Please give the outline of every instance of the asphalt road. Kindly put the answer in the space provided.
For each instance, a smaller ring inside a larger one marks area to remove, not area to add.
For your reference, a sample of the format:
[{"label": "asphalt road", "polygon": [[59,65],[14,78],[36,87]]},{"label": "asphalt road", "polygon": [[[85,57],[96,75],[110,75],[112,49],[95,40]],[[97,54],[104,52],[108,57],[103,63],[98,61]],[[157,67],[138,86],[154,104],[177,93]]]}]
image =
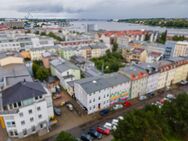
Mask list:
[{"label": "asphalt road", "polygon": [[[181,91],[185,91],[186,88],[188,91],[188,86],[182,86],[184,87],[177,88],[173,90],[165,91],[167,92],[159,92],[153,97],[144,101],[142,101],[136,100],[136,101],[132,106],[128,108],[124,108],[120,110],[109,113],[110,114],[104,117],[99,117],[96,121],[96,119],[92,121],[88,122],[77,127],[75,127],[67,131],[68,132],[72,134],[73,136],[78,137],[83,133],[87,133],[90,128],[96,128],[98,126],[102,125],[106,122],[111,121],[113,119],[119,117],[117,116],[122,116],[128,112],[133,110],[136,109],[140,109],[144,107],[144,106],[152,103],[157,101],[166,96],[167,93],[170,93],[176,95]],[[103,141],[107,141],[112,139],[112,136],[107,136],[109,137],[103,137],[105,138],[101,140]],[[54,136],[45,140],[43,141],[54,141],[56,137],[57,136]]]}]

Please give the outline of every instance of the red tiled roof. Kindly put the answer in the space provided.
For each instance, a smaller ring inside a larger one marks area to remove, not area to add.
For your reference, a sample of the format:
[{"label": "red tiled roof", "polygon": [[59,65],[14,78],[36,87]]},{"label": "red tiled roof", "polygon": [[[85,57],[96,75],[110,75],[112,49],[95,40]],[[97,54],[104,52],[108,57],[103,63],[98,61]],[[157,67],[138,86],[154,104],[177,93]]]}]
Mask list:
[{"label": "red tiled roof", "polygon": [[10,28],[8,26],[1,24],[0,25],[0,31],[8,30]]},{"label": "red tiled roof", "polygon": [[130,35],[128,36],[135,35],[142,35],[146,33],[146,31],[136,30],[126,30],[124,31],[110,31],[102,33],[104,36],[108,36],[109,37],[114,35],[115,36],[122,37],[120,36]]},{"label": "red tiled roof", "polygon": [[134,48],[132,52],[134,54],[139,54],[143,52],[144,51],[146,50],[142,48]]},{"label": "red tiled roof", "polygon": [[154,52],[154,51],[149,54],[149,55],[154,57],[158,57],[162,55],[162,53],[158,52]]}]

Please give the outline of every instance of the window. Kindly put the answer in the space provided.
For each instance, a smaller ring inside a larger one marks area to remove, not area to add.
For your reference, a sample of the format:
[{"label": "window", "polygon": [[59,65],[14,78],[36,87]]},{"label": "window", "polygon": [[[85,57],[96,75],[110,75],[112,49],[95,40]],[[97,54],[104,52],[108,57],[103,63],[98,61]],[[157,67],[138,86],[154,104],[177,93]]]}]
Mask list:
[{"label": "window", "polygon": [[13,131],[9,131],[10,136],[13,136],[14,135]]},{"label": "window", "polygon": [[30,121],[33,122],[34,120],[33,116],[32,118],[31,116]]},{"label": "window", "polygon": [[23,113],[19,113],[19,116],[22,117],[23,117]]},{"label": "window", "polygon": [[21,125],[25,125],[25,121],[21,121]]},{"label": "window", "polygon": [[90,99],[89,103],[93,102],[91,101]]},{"label": "window", "polygon": [[38,100],[38,97],[35,97],[35,100]]},{"label": "window", "polygon": [[40,111],[42,109],[39,107],[37,107],[37,110]]},{"label": "window", "polygon": [[35,132],[36,129],[35,126],[32,126],[31,130],[32,128],[32,132]]},{"label": "window", "polygon": [[27,135],[27,130],[25,128],[23,131],[23,135]]},{"label": "window", "polygon": [[17,108],[17,103],[14,103],[14,108]]},{"label": "window", "polygon": [[95,99],[93,99],[93,102],[95,102]]},{"label": "window", "polygon": [[21,102],[18,102],[18,106],[21,107]]},{"label": "window", "polygon": [[94,104],[93,109],[95,109],[95,105]]},{"label": "window", "polygon": [[100,96],[98,99],[100,100]]},{"label": "window", "polygon": [[27,111],[30,113],[28,114],[32,114],[32,110]]},{"label": "window", "polygon": [[43,128],[43,124],[40,124],[40,127]]},{"label": "window", "polygon": [[39,118],[43,118],[42,117],[41,113],[40,115],[38,115]]},{"label": "window", "polygon": [[19,135],[18,134],[16,130],[14,132],[15,136]]},{"label": "window", "polygon": [[39,96],[39,99],[42,99],[42,96]]}]

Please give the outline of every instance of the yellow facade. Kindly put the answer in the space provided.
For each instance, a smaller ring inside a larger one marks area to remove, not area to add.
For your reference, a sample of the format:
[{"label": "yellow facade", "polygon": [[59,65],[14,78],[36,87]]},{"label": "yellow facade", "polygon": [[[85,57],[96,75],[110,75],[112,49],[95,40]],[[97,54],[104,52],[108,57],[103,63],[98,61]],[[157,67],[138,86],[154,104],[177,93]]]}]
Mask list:
[{"label": "yellow facade", "polygon": [[0,116],[0,124],[2,128],[6,128],[5,125],[3,117]]},{"label": "yellow facade", "polygon": [[0,60],[0,65],[3,66],[11,64],[22,64],[23,62],[23,58],[19,57],[10,56],[6,57]]}]

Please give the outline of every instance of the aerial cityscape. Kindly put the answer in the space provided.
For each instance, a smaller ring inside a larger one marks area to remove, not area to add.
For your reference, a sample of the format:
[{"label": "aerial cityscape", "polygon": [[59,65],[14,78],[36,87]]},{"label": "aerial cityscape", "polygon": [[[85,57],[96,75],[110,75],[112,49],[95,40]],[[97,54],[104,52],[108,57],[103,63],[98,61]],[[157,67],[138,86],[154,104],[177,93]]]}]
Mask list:
[{"label": "aerial cityscape", "polygon": [[1,1],[0,8],[0,141],[117,141],[188,141],[188,0],[134,0],[130,1],[126,0],[41,0],[34,1],[26,0],[7,0]]}]

